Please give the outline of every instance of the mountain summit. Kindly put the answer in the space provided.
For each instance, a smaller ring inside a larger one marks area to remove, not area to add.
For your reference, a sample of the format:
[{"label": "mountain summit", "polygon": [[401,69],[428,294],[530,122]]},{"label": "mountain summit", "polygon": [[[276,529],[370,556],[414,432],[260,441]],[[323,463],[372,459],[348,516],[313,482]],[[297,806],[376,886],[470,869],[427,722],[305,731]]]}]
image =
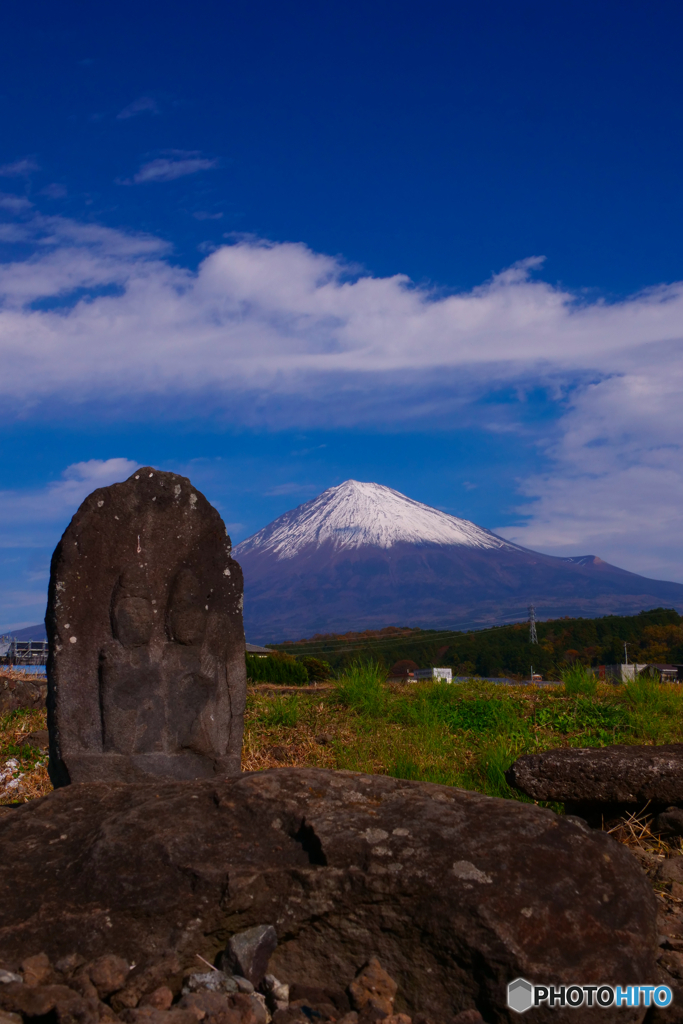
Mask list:
[{"label": "mountain summit", "polygon": [[280,517],[235,548],[234,554],[245,572],[244,626],[251,640],[264,642],[300,638],[313,634],[400,625],[458,629],[524,619],[528,604],[533,603],[540,618],[626,614],[663,605],[683,610],[683,585],[650,580],[608,564],[590,554],[563,559],[522,548],[471,522],[432,508],[383,485],[348,480]]},{"label": "mountain summit", "polygon": [[236,548],[240,554],[257,551],[270,551],[277,559],[292,558],[309,547],[330,544],[335,551],[360,548],[365,545],[388,549],[398,544],[423,544],[454,545],[478,548],[516,547],[487,530],[407,497],[399,492],[383,485],[348,480],[340,485],[330,488],[314,499],[280,517]]}]

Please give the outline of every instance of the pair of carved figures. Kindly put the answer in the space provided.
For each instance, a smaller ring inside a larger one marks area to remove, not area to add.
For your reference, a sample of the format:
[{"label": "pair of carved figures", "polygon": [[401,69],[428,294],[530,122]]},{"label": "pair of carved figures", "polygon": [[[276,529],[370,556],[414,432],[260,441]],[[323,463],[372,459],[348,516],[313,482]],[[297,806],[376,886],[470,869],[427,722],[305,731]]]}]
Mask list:
[{"label": "pair of carved figures", "polygon": [[50,732],[50,773],[54,785],[95,780],[142,780],[150,776],[186,779],[239,773],[246,681],[245,677],[241,571],[230,555],[230,542],[219,514],[186,479],[147,468],[138,471],[127,482],[93,492],[79,509],[53,556],[47,621],[51,652],[48,668],[48,721]]}]

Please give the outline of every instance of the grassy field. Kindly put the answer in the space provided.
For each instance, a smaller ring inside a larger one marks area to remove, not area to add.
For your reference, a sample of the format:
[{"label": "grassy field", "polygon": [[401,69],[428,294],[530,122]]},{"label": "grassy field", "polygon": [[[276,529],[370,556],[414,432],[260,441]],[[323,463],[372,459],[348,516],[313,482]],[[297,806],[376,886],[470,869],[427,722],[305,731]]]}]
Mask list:
[{"label": "grassy field", "polygon": [[[459,786],[502,797],[526,799],[508,787],[503,773],[519,755],[559,746],[602,746],[616,743],[647,744],[683,741],[683,686],[664,685],[647,678],[619,687],[599,683],[579,667],[566,673],[563,687],[506,686],[475,680],[459,684],[432,682],[403,685],[386,685],[382,668],[372,663],[352,666],[334,685],[284,691],[274,687],[251,687],[248,694],[242,764],[245,771],[288,765],[346,769]],[[11,757],[18,762],[11,774],[20,784],[9,789],[0,782],[0,804],[21,801],[50,791],[44,753],[18,745],[22,735],[45,726],[44,712],[18,710],[0,719],[0,773]]]},{"label": "grassy field", "polygon": [[603,746],[616,743],[645,744],[683,741],[683,687],[642,679],[621,687],[601,684],[579,670],[567,673],[563,687],[505,686],[474,680],[459,684],[432,682],[393,686],[384,684],[382,671],[377,665],[353,666],[335,686],[325,690],[283,694],[254,690],[249,694],[242,767],[251,771],[284,763],[348,769],[459,786],[496,796],[526,799],[508,786],[503,773],[519,755],[559,746]]}]

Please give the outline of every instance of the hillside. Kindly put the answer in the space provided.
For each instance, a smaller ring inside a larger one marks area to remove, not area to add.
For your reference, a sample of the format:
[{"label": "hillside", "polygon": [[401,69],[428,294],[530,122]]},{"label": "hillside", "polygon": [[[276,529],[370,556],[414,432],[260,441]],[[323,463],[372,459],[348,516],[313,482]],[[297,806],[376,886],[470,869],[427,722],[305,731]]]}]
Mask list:
[{"label": "hillside", "polygon": [[683,618],[675,610],[660,608],[630,616],[608,616],[594,619],[564,618],[537,623],[538,645],[529,644],[529,624],[523,623],[469,632],[390,628],[385,630],[314,637],[294,643],[277,645],[278,649],[299,657],[314,656],[328,661],[338,673],[355,659],[375,659],[388,671],[397,661],[412,660],[420,667],[443,666],[452,668],[455,675],[506,676],[528,676],[531,664],[546,678],[558,678],[562,668],[577,660],[587,665],[621,663],[624,657],[624,641],[628,644],[629,662],[683,664]]}]

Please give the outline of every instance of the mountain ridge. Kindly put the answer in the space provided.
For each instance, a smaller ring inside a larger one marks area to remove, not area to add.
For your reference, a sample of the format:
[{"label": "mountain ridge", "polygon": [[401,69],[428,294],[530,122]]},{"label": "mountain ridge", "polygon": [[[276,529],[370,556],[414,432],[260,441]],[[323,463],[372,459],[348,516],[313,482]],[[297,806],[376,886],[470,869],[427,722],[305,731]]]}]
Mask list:
[{"label": "mountain ridge", "polygon": [[518,546],[475,524],[407,497],[399,492],[380,484],[347,480],[281,516],[257,533],[236,546],[235,551],[272,550],[279,559],[293,557],[309,545],[330,541],[336,549],[355,548],[366,544],[388,549],[398,543],[421,543],[450,544],[487,548],[503,547],[514,548]]},{"label": "mountain ridge", "polygon": [[500,623],[523,617],[529,604],[534,603],[539,618],[627,614],[663,605],[683,610],[683,584],[648,579],[605,562],[596,555],[556,557],[520,547],[475,524],[417,502],[383,485],[346,481],[281,516],[235,547],[234,554],[245,572],[245,628],[252,639],[261,643],[328,632],[384,627],[399,622],[412,626],[457,628],[458,622],[473,627]]}]

